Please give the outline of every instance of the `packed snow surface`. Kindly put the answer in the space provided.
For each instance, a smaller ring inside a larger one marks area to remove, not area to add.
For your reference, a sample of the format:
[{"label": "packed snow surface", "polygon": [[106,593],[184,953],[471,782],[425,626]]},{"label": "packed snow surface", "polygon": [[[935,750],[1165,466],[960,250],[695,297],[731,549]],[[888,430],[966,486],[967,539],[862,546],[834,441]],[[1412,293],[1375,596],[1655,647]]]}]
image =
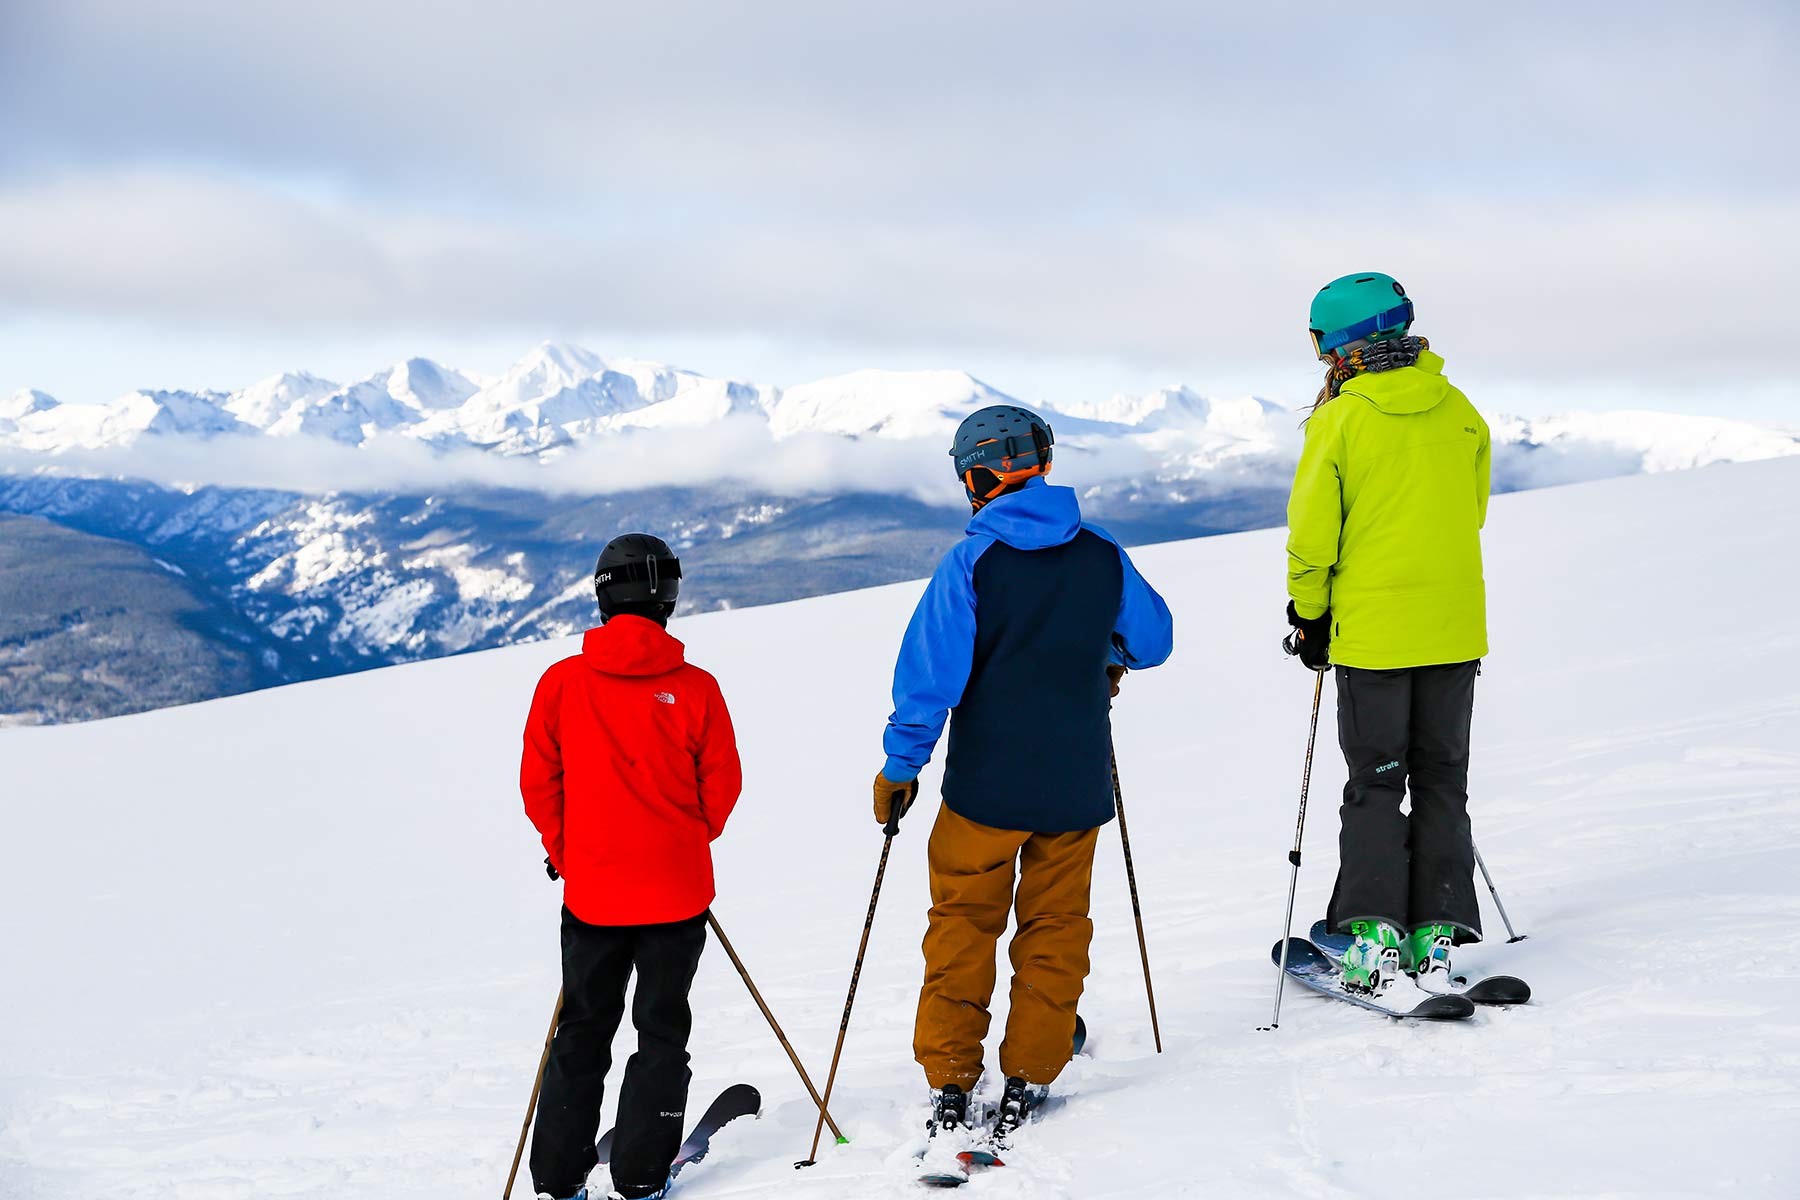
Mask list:
[{"label": "packed snow surface", "polygon": [[[1057,1086],[1064,1097],[968,1195],[979,1198],[1793,1196],[1800,1193],[1800,639],[1788,601],[1800,583],[1800,462],[1788,460],[1530,492],[1496,500],[1487,537],[1494,649],[1478,691],[1472,792],[1475,835],[1525,941],[1510,947],[1490,907],[1487,943],[1459,952],[1462,969],[1525,976],[1535,1002],[1454,1025],[1405,1026],[1290,987],[1280,1031],[1257,1032],[1268,1019],[1312,679],[1278,653],[1283,557],[1279,530],[1152,547],[1136,556],[1178,615],[1178,652],[1167,668],[1128,677],[1114,719],[1166,1049],[1153,1053],[1116,828],[1104,834],[1096,881],[1094,969],[1083,1005],[1094,1039]],[[514,786],[520,727],[537,674],[577,644],[570,639],[412,665],[89,725],[1,732],[0,938],[8,969],[0,1028],[0,1197],[177,1200],[273,1196],[422,1200],[499,1194],[557,990],[557,905]],[[823,1081],[881,841],[868,811],[892,656],[919,584],[682,620],[675,629],[732,701],[744,749],[748,792],[716,852],[721,892],[715,911],[817,1079]],[[723,953],[709,949],[695,987],[694,1110],[731,1081],[754,1081],[766,1096],[762,1120],[733,1126],[680,1185],[681,1197],[911,1197],[924,1087],[909,1050],[925,911],[928,798],[896,841],[833,1108],[852,1141],[800,1173],[815,1113]],[[1332,881],[1338,758],[1327,713],[1321,733],[1296,928],[1321,915]]]}]

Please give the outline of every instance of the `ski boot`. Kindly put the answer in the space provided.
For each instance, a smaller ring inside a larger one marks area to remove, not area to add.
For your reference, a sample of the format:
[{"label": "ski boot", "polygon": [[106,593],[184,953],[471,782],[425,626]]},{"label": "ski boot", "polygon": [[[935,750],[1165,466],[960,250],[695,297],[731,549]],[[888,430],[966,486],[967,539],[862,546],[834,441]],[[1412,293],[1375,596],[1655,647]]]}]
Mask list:
[{"label": "ski boot", "polygon": [[1451,952],[1454,942],[1455,927],[1441,924],[1427,924],[1414,929],[1405,940],[1402,957],[1405,971],[1414,977],[1420,985],[1428,990],[1449,990]]},{"label": "ski boot", "polygon": [[1029,1084],[1020,1077],[1008,1076],[1006,1081],[993,1132],[994,1145],[1005,1148],[1008,1137],[1026,1123],[1031,1114],[1047,1097],[1048,1088]]},{"label": "ski boot", "polygon": [[1392,924],[1376,921],[1355,921],[1350,928],[1355,939],[1342,959],[1342,985],[1348,991],[1361,994],[1381,994],[1390,990],[1400,975],[1401,935]]},{"label": "ski boot", "polygon": [[[582,1187],[565,1200],[586,1200],[588,1195],[586,1188]],[[553,1196],[549,1193],[541,1190],[536,1193],[536,1200],[564,1200],[566,1199]]]},{"label": "ski boot", "polygon": [[614,1191],[609,1194],[608,1200],[665,1200],[672,1188],[673,1179],[672,1177],[653,1192],[647,1193],[640,1193],[634,1197],[622,1191]]},{"label": "ski boot", "polygon": [[927,1123],[927,1135],[934,1138],[941,1132],[951,1132],[969,1129],[969,1094],[960,1086],[951,1084],[939,1089],[933,1089],[931,1093],[931,1115]]}]

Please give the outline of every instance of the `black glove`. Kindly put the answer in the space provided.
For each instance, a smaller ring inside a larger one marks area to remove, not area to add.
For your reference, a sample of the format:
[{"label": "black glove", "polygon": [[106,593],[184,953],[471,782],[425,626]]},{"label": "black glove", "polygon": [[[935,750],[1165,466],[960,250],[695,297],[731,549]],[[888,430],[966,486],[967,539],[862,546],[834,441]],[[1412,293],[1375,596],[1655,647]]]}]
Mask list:
[{"label": "black glove", "polygon": [[551,881],[556,881],[560,878],[559,873],[549,857],[545,856],[544,862],[546,873],[548,877]]},{"label": "black glove", "polygon": [[1304,666],[1315,671],[1324,671],[1330,668],[1329,648],[1331,636],[1331,614],[1329,609],[1320,617],[1313,619],[1302,618],[1298,614],[1294,603],[1291,599],[1287,607],[1287,620],[1294,630],[1283,642],[1283,649],[1290,655],[1298,656]]}]

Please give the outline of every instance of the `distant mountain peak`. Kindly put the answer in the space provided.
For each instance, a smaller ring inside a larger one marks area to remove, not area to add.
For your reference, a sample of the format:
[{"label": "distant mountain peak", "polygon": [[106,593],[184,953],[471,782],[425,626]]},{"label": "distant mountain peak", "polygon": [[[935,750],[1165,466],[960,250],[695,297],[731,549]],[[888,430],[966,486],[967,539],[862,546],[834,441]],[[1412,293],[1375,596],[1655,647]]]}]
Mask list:
[{"label": "distant mountain peak", "polygon": [[24,388],[16,391],[10,396],[0,400],[0,417],[17,420],[36,413],[48,411],[58,407],[59,403],[55,398],[46,393],[35,389]]},{"label": "distant mountain peak", "polygon": [[477,383],[461,373],[423,357],[413,357],[400,362],[386,372],[386,391],[395,399],[423,411],[434,411],[457,408],[480,390]]},{"label": "distant mountain peak", "polygon": [[947,436],[968,412],[988,405],[1020,402],[961,370],[895,370],[868,368],[783,389],[770,412],[772,430],[778,437],[810,432],[909,438]]},{"label": "distant mountain peak", "polygon": [[572,374],[581,375],[598,373],[606,368],[606,362],[601,356],[582,346],[572,343],[546,340],[540,343],[514,364],[509,374],[521,370],[534,370],[548,366]]},{"label": "distant mountain peak", "polygon": [[233,394],[223,403],[223,408],[245,423],[267,431],[297,406],[337,390],[337,384],[306,371],[294,371],[264,378]]}]

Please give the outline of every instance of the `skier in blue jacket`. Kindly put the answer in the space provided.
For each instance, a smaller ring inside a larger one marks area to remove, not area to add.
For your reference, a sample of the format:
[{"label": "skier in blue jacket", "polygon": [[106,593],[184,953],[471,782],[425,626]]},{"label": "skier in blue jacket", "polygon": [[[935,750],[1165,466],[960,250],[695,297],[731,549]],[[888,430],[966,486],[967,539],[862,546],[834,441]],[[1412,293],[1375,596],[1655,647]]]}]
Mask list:
[{"label": "skier in blue jacket", "polygon": [[875,818],[883,824],[917,798],[917,779],[949,721],[950,740],[941,789],[943,802],[928,844],[932,905],[924,947],[926,970],[915,1027],[915,1052],[931,1090],[930,1133],[969,1126],[969,1094],[983,1074],[983,1048],[996,976],[996,948],[1011,909],[1016,910],[1010,1009],[999,1061],[1005,1081],[996,1130],[1001,1139],[1021,1122],[1069,1060],[1079,998],[1089,969],[1089,890],[1098,829],[1112,819],[1110,700],[1126,670],[1158,666],[1172,651],[1171,613],[1109,533],[1082,520],[1075,490],[1047,484],[1054,435],[1043,419],[1023,408],[994,405],[962,422],[951,453],[973,510],[964,540],[945,554],[918,605],[900,648],[884,745],[887,759],[874,784]]}]

